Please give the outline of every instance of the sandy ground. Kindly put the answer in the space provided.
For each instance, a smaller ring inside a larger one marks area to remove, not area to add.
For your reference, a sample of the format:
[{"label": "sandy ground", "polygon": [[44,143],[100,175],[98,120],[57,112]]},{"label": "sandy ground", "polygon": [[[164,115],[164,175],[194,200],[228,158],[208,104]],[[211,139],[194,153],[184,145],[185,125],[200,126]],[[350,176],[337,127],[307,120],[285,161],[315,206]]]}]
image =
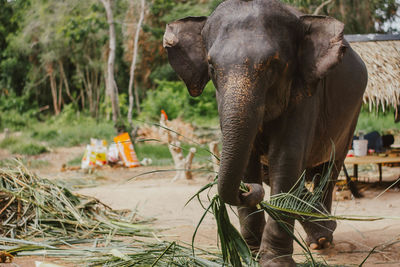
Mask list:
[{"label": "sandy ground", "polygon": [[[61,179],[91,179],[97,182],[98,186],[79,190],[79,193],[95,196],[115,209],[136,209],[141,216],[156,218],[153,226],[164,230],[157,235],[163,239],[191,242],[193,232],[203,214],[203,210],[196,199],[185,207],[185,203],[192,196],[204,185],[210,182],[209,175],[196,173],[194,179],[190,181],[183,180],[171,182],[174,172],[163,172],[131,178],[143,173],[157,169],[168,169],[172,167],[141,167],[133,169],[108,169],[96,170],[93,174],[88,174],[81,171],[72,171],[60,172],[62,164],[82,154],[82,146],[73,148],[62,148],[35,158],[49,161],[49,165],[34,171],[45,177]],[[329,264],[344,265],[359,265],[374,247],[378,246],[375,251],[369,258],[364,266],[400,266],[400,219],[387,219],[379,221],[368,222],[340,221],[334,235],[334,247],[316,253],[317,257],[322,256]],[[365,196],[363,199],[336,201],[332,204],[336,215],[350,215],[400,217],[400,193],[398,189],[392,189],[377,198],[384,188],[370,186],[363,192]],[[216,247],[217,243],[216,225],[212,216],[207,216],[200,227],[195,243],[199,247]],[[400,175],[400,168],[391,168],[383,167],[384,181],[391,181],[397,179]],[[25,267],[34,266],[34,260],[44,260],[21,257],[14,262],[19,265],[5,264],[0,264],[0,267],[18,266]],[[360,170],[361,179],[373,182],[378,179],[378,171],[373,168],[364,173]],[[300,226],[296,223],[296,232],[304,237],[304,233]],[[234,224],[238,227],[238,221],[232,213],[231,218]],[[295,250],[296,254],[302,254],[300,247],[296,245]],[[302,256],[296,255],[295,259],[301,262]],[[0,156],[4,155],[9,156],[6,152],[0,150]],[[49,262],[53,259],[44,259]]]}]

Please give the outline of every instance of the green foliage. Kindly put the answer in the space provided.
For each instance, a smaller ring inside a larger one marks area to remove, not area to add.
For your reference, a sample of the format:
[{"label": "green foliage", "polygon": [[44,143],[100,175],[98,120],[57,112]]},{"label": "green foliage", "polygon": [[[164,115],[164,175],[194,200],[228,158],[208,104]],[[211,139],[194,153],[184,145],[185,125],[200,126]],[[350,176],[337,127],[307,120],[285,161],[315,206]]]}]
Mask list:
[{"label": "green foliage", "polygon": [[7,149],[7,148],[15,145],[18,144],[19,140],[18,138],[14,137],[8,137],[4,139],[0,142],[0,148]]},{"label": "green foliage", "polygon": [[[347,1],[339,0],[334,0],[323,8],[319,14],[322,15],[328,15],[336,18],[345,23],[345,33],[355,33],[360,34],[362,33],[383,32],[383,24],[394,20],[396,16],[396,13],[399,7],[399,3],[394,0],[345,0]],[[320,5],[326,2],[326,0],[282,0],[284,2],[297,7],[302,11],[309,14],[314,12]],[[395,31],[395,29],[389,29],[389,31]]]},{"label": "green foliage", "polygon": [[[56,147],[61,146],[71,146],[85,144],[89,143],[91,137],[96,138],[109,140],[110,142],[117,133],[111,121],[98,121],[87,114],[76,111],[72,105],[67,105],[63,111],[58,116],[48,117],[43,117],[44,122],[39,122],[36,117],[36,112],[29,110],[24,113],[18,111],[18,107],[10,110],[2,111],[0,105],[0,129],[8,128],[13,131],[23,131],[26,139],[43,142],[50,146]],[[35,150],[31,147],[23,147],[22,150]],[[10,139],[9,143],[14,139]]]},{"label": "green foliage", "polygon": [[209,3],[209,8],[211,11],[215,10],[218,6],[220,4],[225,1],[223,0],[211,0]]},{"label": "green foliage", "polygon": [[396,134],[400,134],[400,124],[394,122],[394,111],[390,110],[385,113],[381,112],[379,113],[373,112],[369,112],[367,107],[365,106],[360,114],[357,125],[356,132],[361,130],[366,133],[374,131],[377,131],[382,134],[389,133]]},{"label": "green foliage", "polygon": [[168,81],[175,80],[179,80],[179,79],[175,71],[174,71],[169,63],[168,63],[166,64],[165,64],[155,68],[153,72],[151,73],[149,77],[153,83],[156,83],[157,80],[170,80]]},{"label": "green foliage", "polygon": [[[152,165],[161,166],[169,165],[173,165],[173,160],[167,145],[165,144],[150,142],[152,143],[146,142],[141,142],[140,140],[135,143],[135,151],[140,161],[144,158],[148,158],[152,159]],[[210,152],[203,147],[202,146],[185,143],[181,143],[181,147],[185,156],[187,155],[190,148],[195,146],[196,152],[193,162],[201,164],[205,164],[210,162]]]},{"label": "green foliage", "polygon": [[49,151],[47,147],[43,145],[36,143],[23,143],[11,147],[10,152],[14,154],[31,155],[36,155],[44,153]]},{"label": "green foliage", "polygon": [[33,119],[29,113],[21,113],[14,110],[9,110],[11,111],[4,111],[0,113],[0,130],[7,128],[11,130],[21,130],[25,129],[30,126],[30,124],[36,119]]},{"label": "green foliage", "polygon": [[15,137],[12,137],[14,136],[3,139],[0,144],[0,148],[8,149],[11,153],[15,154],[26,155],[36,155],[47,152],[49,151],[47,147],[41,144],[23,136]]},{"label": "green foliage", "polygon": [[207,84],[201,96],[196,98],[191,97],[187,91],[186,87],[182,81],[164,81],[158,80],[156,90],[148,92],[147,97],[143,102],[142,105],[143,110],[141,115],[143,119],[151,118],[149,119],[159,120],[160,112],[163,108],[170,119],[181,117],[188,120],[196,120],[196,118],[201,117],[213,118],[218,116],[217,105],[215,97],[215,88],[211,82]]},{"label": "green foliage", "polygon": [[[38,0],[18,1],[7,1],[6,5],[12,10],[11,15],[6,14],[4,9],[0,10],[0,20],[5,16],[16,25],[13,30],[8,30],[6,47],[0,51],[0,89],[23,95],[30,91],[35,97],[30,101],[40,106],[53,105],[54,91],[51,90],[51,84],[57,91],[60,87],[62,93],[56,97],[62,98],[62,104],[74,103],[75,108],[88,109],[93,117],[98,115],[99,102],[104,99],[104,73],[108,36],[108,26],[105,13],[100,1],[92,0],[82,2],[77,0],[65,1],[54,1]],[[127,88],[128,76],[128,68],[123,58],[122,38],[117,38],[116,59],[115,63],[117,84],[122,88]],[[114,1],[114,14],[115,20],[121,20],[127,9],[128,1]],[[122,36],[122,24],[116,23],[117,36]],[[0,44],[2,37],[0,32]]]},{"label": "green foliage", "polygon": [[141,160],[144,158],[148,158],[152,159],[152,165],[161,166],[169,165],[173,165],[173,161],[167,145],[159,144],[151,144],[139,142],[135,144],[135,150],[138,156],[139,160]]},{"label": "green foliage", "polygon": [[25,113],[33,113],[32,109],[36,109],[37,107],[38,106],[34,103],[30,103],[28,102],[32,102],[31,99],[32,96],[28,93],[25,94],[21,96],[17,96],[15,93],[11,91],[6,93],[2,95],[0,95],[0,111],[5,112],[11,110],[15,110],[16,112]]},{"label": "green foliage", "polygon": [[[74,112],[79,110],[98,119],[109,115],[110,103],[106,101],[104,80],[106,63],[108,52],[108,25],[104,9],[100,1],[96,0],[81,1],[77,0],[63,1],[31,0],[0,0],[0,129],[7,127],[18,131],[32,124],[42,113],[38,112],[39,108],[50,106],[48,113],[52,111],[53,103],[51,81],[55,82],[56,91],[61,87],[61,108],[69,109],[69,104],[73,105]],[[162,38],[166,23],[188,16],[208,16],[223,0],[148,0],[146,7],[147,14],[139,41],[139,50],[137,66],[135,73],[135,85],[141,90],[139,98],[150,96],[154,99],[144,101],[145,116],[158,117],[159,109],[166,104],[157,102],[161,96],[165,96],[169,111],[171,117],[181,116],[186,119],[205,120],[216,116],[214,93],[209,94],[209,86],[200,98],[191,98],[186,94],[180,93],[187,90],[179,84],[166,84],[166,81],[177,81],[178,77],[168,63],[165,51],[162,47]],[[394,20],[399,4],[396,0],[335,0],[323,8],[320,14],[333,16],[346,23],[346,33],[383,32],[383,24]],[[137,6],[128,0],[113,1],[113,9],[117,39],[115,68],[116,80],[119,89],[122,117],[127,115],[127,89],[132,48],[132,36],[138,17]],[[298,6],[303,12],[311,13],[326,0],[283,0],[283,2]],[[170,94],[154,93],[155,87]],[[163,87],[173,87],[169,91]],[[174,97],[180,97],[172,102]],[[150,107],[154,102],[156,107]]]},{"label": "green foliage", "polygon": [[21,130],[27,127],[35,121],[37,116],[37,110],[35,103],[31,103],[29,94],[25,94],[19,97],[13,92],[11,92],[7,95],[0,95],[0,130],[7,128],[11,130]]},{"label": "green foliage", "polygon": [[210,13],[209,6],[206,4],[202,4],[197,1],[187,1],[189,2],[179,3],[174,5],[171,10],[167,10],[169,11],[163,16],[161,20],[166,23],[189,16],[208,16]]},{"label": "green foliage", "polygon": [[68,147],[90,143],[90,138],[104,139],[110,142],[116,134],[116,132],[113,126],[112,122],[96,122],[96,120],[88,116],[82,116],[80,117],[76,117],[73,121],[65,120],[61,118],[50,119],[48,122],[39,123],[35,125],[31,137],[37,140],[46,142],[48,144],[53,147],[60,147],[58,146]]},{"label": "green foliage", "polygon": [[[209,118],[214,118],[218,116],[218,108],[216,100],[216,90],[212,82],[209,82],[204,89],[202,95],[196,98],[192,97],[186,92],[186,97],[188,101],[189,105],[187,109],[185,109],[185,113],[188,112],[184,116],[185,119],[189,120],[192,118],[196,120],[198,117]],[[185,89],[187,91],[186,86]]]},{"label": "green foliage", "polygon": [[176,118],[179,116],[183,115],[184,111],[183,109],[186,105],[185,104],[185,97],[184,86],[181,82],[167,81],[157,81],[158,85],[157,90],[149,91],[145,100],[143,101],[142,106],[143,110],[141,116],[146,118],[150,118],[155,120],[159,120],[160,112],[163,108],[168,115],[170,119]]}]

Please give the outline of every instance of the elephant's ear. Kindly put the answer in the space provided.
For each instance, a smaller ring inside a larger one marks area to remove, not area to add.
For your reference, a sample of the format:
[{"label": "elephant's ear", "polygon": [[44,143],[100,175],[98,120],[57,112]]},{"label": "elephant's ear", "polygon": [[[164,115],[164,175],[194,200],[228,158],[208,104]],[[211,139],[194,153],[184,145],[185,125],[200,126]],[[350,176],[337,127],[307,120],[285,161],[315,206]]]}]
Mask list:
[{"label": "elephant's ear", "polygon": [[318,81],[323,78],[337,65],[341,62],[346,49],[343,36],[344,24],[333,18],[325,16],[304,15],[300,17],[305,27],[305,34],[299,48],[299,57],[300,71],[305,83],[306,94],[311,95],[314,93]]},{"label": "elephant's ear", "polygon": [[208,17],[188,17],[174,22],[167,25],[163,40],[163,45],[166,49],[168,54],[168,58],[171,65],[176,72],[185,83],[191,96],[197,96],[201,94],[205,86],[210,79],[208,72],[208,66],[205,47],[202,39],[201,32]]}]

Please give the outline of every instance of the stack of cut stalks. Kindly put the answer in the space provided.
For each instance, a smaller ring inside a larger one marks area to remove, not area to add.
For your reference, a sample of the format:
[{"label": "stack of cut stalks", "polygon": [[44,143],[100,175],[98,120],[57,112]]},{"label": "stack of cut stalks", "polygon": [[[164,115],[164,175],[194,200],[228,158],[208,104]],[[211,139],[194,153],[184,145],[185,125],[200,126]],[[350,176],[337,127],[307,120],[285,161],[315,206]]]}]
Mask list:
[{"label": "stack of cut stalks", "polygon": [[24,166],[20,165],[13,169],[0,169],[0,221],[2,225],[0,229],[0,235],[13,238],[36,237],[57,237],[61,236],[78,237],[89,237],[98,234],[108,233],[112,230],[119,235],[133,235],[148,236],[151,232],[150,228],[142,226],[145,222],[138,219],[134,213],[130,214],[126,211],[115,211],[96,199],[91,197],[74,194],[66,188],[58,185],[49,180],[40,178],[29,172]]},{"label": "stack of cut stalks", "polygon": [[0,169],[0,257],[0,263],[12,259],[12,256],[32,256],[53,257],[73,262],[74,266],[171,266],[220,266],[224,263],[219,254],[197,249],[192,251],[189,246],[160,240],[155,234],[155,230],[150,227],[148,220],[141,219],[134,213],[127,211],[116,211],[94,198],[73,193],[65,187],[49,180],[40,178],[32,173],[19,163],[11,169]]}]

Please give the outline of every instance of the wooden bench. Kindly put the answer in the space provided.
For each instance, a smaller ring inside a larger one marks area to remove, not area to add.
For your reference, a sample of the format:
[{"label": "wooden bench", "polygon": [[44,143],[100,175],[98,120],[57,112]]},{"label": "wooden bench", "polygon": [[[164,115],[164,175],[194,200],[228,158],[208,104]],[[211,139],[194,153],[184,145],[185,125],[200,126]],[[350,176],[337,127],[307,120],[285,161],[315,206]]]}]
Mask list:
[{"label": "wooden bench", "polygon": [[353,164],[354,168],[353,171],[353,175],[357,180],[358,176],[358,165],[363,164],[378,164],[379,168],[379,182],[382,182],[382,165],[386,163],[400,163],[400,157],[396,156],[357,156],[353,157],[346,157],[345,161],[343,162],[346,164]]}]

